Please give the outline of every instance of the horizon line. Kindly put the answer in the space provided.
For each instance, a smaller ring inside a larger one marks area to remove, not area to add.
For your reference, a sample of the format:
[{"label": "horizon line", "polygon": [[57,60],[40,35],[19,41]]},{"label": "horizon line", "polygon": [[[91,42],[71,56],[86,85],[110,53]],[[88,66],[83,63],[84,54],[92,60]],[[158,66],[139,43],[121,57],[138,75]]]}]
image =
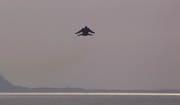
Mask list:
[{"label": "horizon line", "polygon": [[74,93],[76,92],[72,93],[40,93],[36,92],[38,93],[0,93],[0,95],[20,95],[18,96],[25,95],[121,95],[136,96],[180,96],[180,93]]}]

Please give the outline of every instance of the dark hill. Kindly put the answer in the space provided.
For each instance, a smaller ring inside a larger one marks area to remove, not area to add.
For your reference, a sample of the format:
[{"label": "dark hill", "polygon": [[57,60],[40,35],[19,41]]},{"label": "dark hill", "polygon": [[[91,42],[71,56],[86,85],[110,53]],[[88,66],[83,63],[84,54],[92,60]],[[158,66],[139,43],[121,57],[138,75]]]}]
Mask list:
[{"label": "dark hill", "polygon": [[41,87],[29,89],[28,87],[15,86],[8,81],[0,74],[0,92],[82,92],[86,90],[79,88],[49,88]]},{"label": "dark hill", "polygon": [[30,89],[26,87],[16,86],[15,86],[8,81],[1,75],[0,76],[0,92],[24,92],[29,90]]},{"label": "dark hill", "polygon": [[102,90],[104,89],[97,90],[87,90],[80,88],[51,88],[41,87],[29,89],[28,87],[15,86],[8,81],[0,74],[0,92],[112,92],[116,93],[120,92],[121,93],[125,92],[128,93],[126,92],[135,93],[180,93],[180,90]]},{"label": "dark hill", "polygon": [[8,81],[1,75],[0,76],[0,89],[1,93],[3,91],[9,90],[13,90],[14,86],[15,85],[13,85]]}]

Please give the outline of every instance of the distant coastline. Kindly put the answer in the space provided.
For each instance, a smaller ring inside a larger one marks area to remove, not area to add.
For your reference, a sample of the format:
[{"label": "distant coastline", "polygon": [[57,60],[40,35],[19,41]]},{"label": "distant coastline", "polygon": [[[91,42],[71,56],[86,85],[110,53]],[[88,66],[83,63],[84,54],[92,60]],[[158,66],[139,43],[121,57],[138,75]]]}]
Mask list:
[{"label": "distant coastline", "polygon": [[33,88],[31,89],[27,87],[17,86],[15,86],[8,81],[1,75],[0,76],[0,93],[17,92],[28,92],[32,93],[34,92],[38,93],[47,92],[73,92],[84,93],[82,92],[97,93],[180,93],[180,90],[114,90],[98,89],[92,89],[94,90],[79,88],[68,88],[70,87],[64,88],[53,88],[43,87]]}]

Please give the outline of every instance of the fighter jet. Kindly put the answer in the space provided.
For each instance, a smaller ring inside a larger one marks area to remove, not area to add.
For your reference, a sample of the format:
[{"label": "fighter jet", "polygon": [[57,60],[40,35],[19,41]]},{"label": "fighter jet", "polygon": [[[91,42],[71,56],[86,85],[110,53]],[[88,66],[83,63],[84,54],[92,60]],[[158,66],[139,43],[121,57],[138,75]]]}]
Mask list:
[{"label": "fighter jet", "polygon": [[[79,31],[74,34],[78,34],[80,35],[76,35],[78,36],[89,36],[87,35],[94,36],[91,34],[89,34],[89,32],[94,34],[96,33],[91,30],[86,26]],[[81,33],[82,31],[82,34],[80,34],[78,33]]]}]

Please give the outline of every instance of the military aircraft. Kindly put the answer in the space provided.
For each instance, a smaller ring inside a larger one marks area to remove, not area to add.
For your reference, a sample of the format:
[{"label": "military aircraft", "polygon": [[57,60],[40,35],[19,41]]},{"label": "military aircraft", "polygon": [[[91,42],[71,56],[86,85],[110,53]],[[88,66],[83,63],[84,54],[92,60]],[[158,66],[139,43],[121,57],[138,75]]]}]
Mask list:
[{"label": "military aircraft", "polygon": [[[94,34],[96,33],[91,30],[86,26],[79,31],[74,34],[78,34],[80,35],[76,35],[78,36],[89,36],[87,35],[94,36],[91,34],[89,34],[89,32]],[[81,33],[82,31],[82,34],[80,34],[78,33]]]}]

